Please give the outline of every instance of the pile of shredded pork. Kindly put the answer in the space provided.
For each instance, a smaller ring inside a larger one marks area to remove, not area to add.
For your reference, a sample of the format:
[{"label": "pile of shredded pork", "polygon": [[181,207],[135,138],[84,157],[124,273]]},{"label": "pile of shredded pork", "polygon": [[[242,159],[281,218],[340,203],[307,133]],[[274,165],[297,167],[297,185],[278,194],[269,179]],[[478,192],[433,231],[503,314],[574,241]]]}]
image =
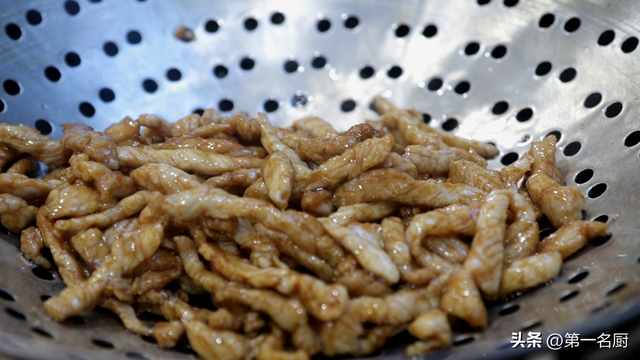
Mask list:
[{"label": "pile of shredded pork", "polygon": [[[581,221],[584,198],[577,189],[565,186],[555,163],[555,137],[532,144],[529,152],[499,171],[487,169],[487,160],[499,154],[495,146],[454,136],[423,123],[420,112],[400,110],[382,98],[374,99],[380,119],[359,124],[342,133],[318,117],[302,118],[289,129],[274,127],[262,113],[256,119],[241,111],[228,118],[210,110],[170,123],[154,115],[126,118],[100,133],[83,124],[65,124],[60,142],[44,136],[27,126],[0,125],[0,211],[2,226],[21,235],[22,255],[45,268],[56,267],[67,288],[43,304],[48,314],[59,322],[98,306],[112,310],[130,332],[155,338],[160,346],[168,349],[186,341],[203,359],[308,359],[315,354],[363,356],[381,348],[389,338],[407,329],[417,340],[405,349],[408,356],[448,347],[452,342],[451,318],[479,329],[489,324],[484,300],[497,300],[550,281],[560,273],[562,261],[590,241],[607,233],[606,223]],[[189,296],[209,293],[215,309],[199,308],[189,304]],[[135,314],[147,310],[167,319],[148,328]],[[539,220],[545,219],[557,230],[549,236],[539,240]],[[48,166],[43,178],[30,177],[42,162]],[[48,247],[54,265],[41,253]]]}]

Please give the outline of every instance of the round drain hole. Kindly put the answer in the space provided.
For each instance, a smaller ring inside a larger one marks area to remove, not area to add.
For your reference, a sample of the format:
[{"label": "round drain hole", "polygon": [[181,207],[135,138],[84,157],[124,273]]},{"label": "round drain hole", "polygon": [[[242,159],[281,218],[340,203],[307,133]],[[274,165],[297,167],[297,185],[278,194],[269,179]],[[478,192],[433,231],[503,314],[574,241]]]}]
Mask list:
[{"label": "round drain hole", "polygon": [[464,51],[466,55],[470,56],[475,54],[479,52],[480,48],[480,44],[477,42],[471,42],[467,44]]},{"label": "round drain hole", "polygon": [[99,91],[99,96],[102,101],[106,102],[110,102],[114,100],[115,100],[115,94],[111,89],[107,88],[104,88]]},{"label": "round drain hole", "polygon": [[246,57],[242,59],[240,63],[240,67],[244,70],[251,70],[255,66],[255,62],[253,59]]},{"label": "round drain hole", "polygon": [[396,65],[397,66],[393,66],[390,68],[389,69],[387,73],[388,77],[395,79],[400,77],[401,76],[403,72],[402,68]]},{"label": "round drain hole", "polygon": [[575,297],[579,294],[580,291],[576,289],[572,290],[569,290],[565,292],[560,296],[559,301],[561,302],[565,302]]},{"label": "round drain hole", "polygon": [[225,112],[232,111],[234,107],[234,103],[231,100],[227,99],[223,99],[219,102],[218,106],[220,110],[220,111]]},{"label": "round drain hole", "polygon": [[636,146],[639,142],[640,144],[640,131],[634,131],[634,132],[630,134],[625,138],[624,145],[627,147],[631,147]]},{"label": "round drain hole", "polygon": [[317,56],[312,60],[312,64],[311,64],[313,68],[320,69],[324,67],[327,63],[327,61],[325,57],[321,56]]},{"label": "round drain hole", "polygon": [[71,0],[67,1],[66,1],[64,5],[65,10],[68,14],[73,16],[78,14],[80,12],[80,8],[79,4],[75,1]]},{"label": "round drain hole", "polygon": [[48,338],[53,338],[53,336],[47,331],[39,327],[34,327],[30,329],[32,330],[31,331],[43,337]]},{"label": "round drain hole", "polygon": [[498,45],[492,50],[491,55],[494,59],[500,59],[504,57],[507,53],[507,48],[503,45]]},{"label": "round drain hole", "polygon": [[634,51],[637,47],[639,42],[638,38],[637,38],[633,36],[624,41],[621,46],[621,50],[625,53],[629,53]]},{"label": "round drain hole", "polygon": [[293,60],[289,60],[285,62],[284,67],[285,72],[290,73],[296,72],[298,70],[299,66],[299,64],[295,61]]},{"label": "round drain hole", "polygon": [[454,118],[448,118],[441,126],[441,128],[446,131],[452,131],[458,127],[458,120]]},{"label": "round drain hole", "polygon": [[603,46],[609,45],[614,40],[615,36],[615,32],[612,30],[606,30],[599,36],[598,41],[597,40],[598,45]]},{"label": "round drain hole", "polygon": [[216,76],[218,78],[223,78],[227,76],[228,74],[228,70],[225,66],[221,65],[217,65],[216,67],[215,65],[213,72],[215,77]]},{"label": "round drain hole", "polygon": [[147,79],[143,81],[143,89],[148,93],[153,93],[157,91],[158,90],[158,86],[156,82],[152,79]]},{"label": "round drain hole", "polygon": [[86,117],[91,117],[95,115],[95,108],[91,104],[87,102],[84,102],[79,105],[79,111]]},{"label": "round drain hole", "polygon": [[552,65],[549,61],[544,61],[537,65],[537,66],[535,70],[535,74],[540,77],[541,77],[548,74],[552,69]]},{"label": "round drain hole", "polygon": [[356,106],[356,102],[353,100],[349,99],[342,102],[341,106],[341,110],[344,112],[350,112],[354,110]]},{"label": "round drain hole", "polygon": [[606,224],[609,219],[608,215],[601,215],[596,217],[595,218],[591,220],[594,221],[601,222]]},{"label": "round drain hole", "polygon": [[9,38],[13,40],[17,40],[21,38],[22,36],[22,32],[21,28],[17,25],[13,23],[10,23],[5,26],[5,32]]},{"label": "round drain hole", "polygon": [[459,336],[454,339],[453,346],[460,346],[464,345],[469,344],[475,341],[475,337],[471,335],[463,335]]},{"label": "round drain hole", "polygon": [[279,25],[285,22],[285,17],[283,13],[279,12],[276,12],[272,14],[271,19],[270,19],[273,24],[278,25]]},{"label": "round drain hole", "polygon": [[621,112],[623,108],[623,104],[620,102],[615,102],[606,107],[605,112],[605,116],[608,118],[612,118],[618,116]]},{"label": "round drain hole", "polygon": [[256,19],[252,17],[245,19],[244,25],[245,29],[249,31],[253,31],[254,30],[258,27],[258,23]]},{"label": "round drain hole", "polygon": [[138,31],[134,30],[133,30],[129,32],[128,33],[126,38],[129,43],[133,45],[139,44],[142,40],[142,36],[141,35]]},{"label": "round drain hole", "polygon": [[443,85],[443,80],[440,78],[437,77],[433,78],[428,82],[427,89],[430,91],[436,91],[440,89]]},{"label": "round drain hole", "polygon": [[516,114],[516,120],[520,122],[525,122],[531,119],[533,115],[533,110],[530,108],[525,108],[521,110]]},{"label": "round drain hole", "polygon": [[349,16],[344,22],[344,26],[349,29],[352,29],[356,28],[359,24],[359,20],[357,17],[353,16]]},{"label": "round drain hole", "polygon": [[54,279],[54,276],[52,272],[42,267],[38,266],[37,266],[32,269],[32,273],[37,277],[44,280],[50,281]]},{"label": "round drain hole", "polygon": [[375,72],[373,68],[370,66],[365,66],[360,69],[359,76],[363,79],[367,79],[373,76]]},{"label": "round drain hole", "polygon": [[105,53],[107,55],[111,57],[112,57],[118,54],[119,50],[117,45],[113,42],[106,42],[103,46],[103,50]]},{"label": "round drain hole", "polygon": [[555,21],[555,17],[554,15],[550,13],[547,13],[542,16],[541,17],[538,24],[540,28],[548,28],[553,25],[554,21]]},{"label": "round drain hole", "polygon": [[209,33],[214,33],[218,31],[219,29],[219,25],[217,21],[215,20],[208,20],[205,24],[205,31],[207,31]]},{"label": "round drain hole", "polygon": [[462,81],[456,85],[454,89],[454,93],[455,92],[460,95],[461,95],[465,94],[469,92],[471,86],[469,82],[465,81]]},{"label": "round drain hole", "polygon": [[607,235],[600,237],[593,240],[591,244],[592,244],[593,247],[597,247],[601,246],[605,244],[610,240],[612,236],[610,235]]},{"label": "round drain hole", "polygon": [[593,108],[597,106],[602,100],[602,96],[600,92],[595,92],[586,97],[583,103],[583,105],[587,108]]},{"label": "round drain hole", "polygon": [[438,30],[436,26],[432,24],[430,24],[426,26],[423,31],[422,34],[424,37],[429,38],[433,37],[437,34]]},{"label": "round drain hole", "polygon": [[7,308],[6,307],[5,312],[13,318],[22,321],[26,321],[27,319],[26,315],[24,315],[21,311],[11,308]]},{"label": "round drain hole", "polygon": [[581,20],[579,18],[575,17],[570,19],[565,23],[564,30],[569,33],[572,33],[578,30],[581,24]]},{"label": "round drain hole", "polygon": [[627,284],[623,282],[622,282],[612,286],[611,288],[605,291],[605,296],[610,296],[614,294],[619,292],[625,288],[626,288]]},{"label": "round drain hole", "polygon": [[34,126],[41,134],[46,135],[50,134],[53,131],[52,126],[48,121],[43,119],[40,119],[35,122]]},{"label": "round drain hole", "polygon": [[110,349],[114,349],[115,347],[111,342],[101,339],[92,339],[91,343],[92,342],[95,345],[101,348]]},{"label": "round drain hole", "polygon": [[514,152],[512,152],[505,154],[501,159],[501,163],[506,166],[511,164],[518,160],[519,156],[518,154]]},{"label": "round drain hole", "polygon": [[593,177],[594,173],[595,172],[591,169],[584,169],[576,174],[574,181],[578,184],[583,184],[587,182]]},{"label": "round drain hole", "polygon": [[563,149],[563,154],[568,157],[576,155],[580,150],[581,148],[581,143],[576,141],[569,144]]},{"label": "round drain hole", "polygon": [[330,21],[325,19],[320,19],[322,20],[319,20],[316,27],[319,32],[325,32],[329,30],[331,26],[331,22]]},{"label": "round drain hole", "polygon": [[520,305],[516,304],[511,304],[503,307],[498,313],[501,316],[505,316],[516,312],[520,309]]},{"label": "round drain hole", "polygon": [[395,31],[395,35],[400,38],[404,37],[408,35],[410,30],[409,26],[405,24],[402,24],[398,25]]},{"label": "round drain hole", "polygon": [[574,68],[570,67],[561,72],[559,76],[560,81],[564,83],[570,82],[571,81],[576,77],[577,73],[577,72]]},{"label": "round drain hole", "polygon": [[0,289],[0,299],[11,302],[14,302],[15,300],[15,296],[6,290]]},{"label": "round drain hole", "polygon": [[39,25],[42,21],[42,17],[41,13],[36,10],[30,9],[32,10],[27,11],[26,16],[25,16],[28,23],[35,26],[35,25]]},{"label": "round drain hole", "polygon": [[588,194],[589,198],[594,199],[600,197],[606,191],[607,187],[608,186],[604,183],[600,183],[595,185],[589,190]]},{"label": "round drain hole", "polygon": [[568,283],[573,284],[575,284],[582,281],[583,280],[589,275],[589,271],[581,271],[577,273],[576,273],[569,277],[568,282]]},{"label": "round drain hole", "polygon": [[170,68],[166,73],[166,76],[169,81],[178,81],[181,79],[182,75],[180,71],[178,69],[174,68]]},{"label": "round drain hole", "polygon": [[279,105],[278,102],[272,99],[265,101],[264,106],[263,104],[265,112],[274,112],[278,109]]},{"label": "round drain hole", "polygon": [[500,115],[505,113],[509,108],[509,104],[505,101],[500,101],[496,103],[495,103],[492,109],[492,113],[495,115]]}]

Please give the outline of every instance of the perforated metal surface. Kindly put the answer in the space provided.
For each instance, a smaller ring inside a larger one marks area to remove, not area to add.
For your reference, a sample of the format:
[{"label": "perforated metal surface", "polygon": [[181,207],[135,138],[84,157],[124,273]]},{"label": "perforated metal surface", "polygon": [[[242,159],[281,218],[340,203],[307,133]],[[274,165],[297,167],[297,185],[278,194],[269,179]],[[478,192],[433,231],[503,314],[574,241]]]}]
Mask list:
[{"label": "perforated metal surface", "polygon": [[[553,284],[490,307],[490,327],[483,332],[460,333],[453,349],[433,355],[438,358],[470,358],[509,355],[511,331],[534,329],[544,334],[569,330],[587,334],[599,333],[640,312],[640,185],[640,143],[639,64],[640,4],[636,1],[467,0],[435,1],[251,1],[217,2],[205,0],[17,1],[0,1],[0,122],[33,125],[57,138],[64,122],[84,122],[100,130],[125,116],[149,112],[173,121],[197,109],[245,110],[253,114],[266,108],[272,121],[283,126],[306,114],[317,114],[341,129],[375,115],[368,107],[373,95],[389,96],[398,106],[419,108],[432,125],[498,144],[502,154],[489,164],[496,169],[525,152],[531,142],[555,130],[560,137],[558,163],[569,185],[576,185],[587,198],[584,218],[606,220],[614,234],[608,242],[597,241],[570,258]],[[188,358],[194,355],[162,350],[123,330],[114,317],[105,313],[83,314],[81,324],[56,324],[42,310],[42,296],[57,294],[63,286],[56,274],[51,281],[34,276],[47,276],[18,255],[18,239],[3,235],[0,252],[0,352],[14,357],[75,359],[126,358]],[[391,342],[378,357],[399,357],[403,349],[401,342]],[[182,41],[173,35],[180,24],[193,31],[194,41]]]}]

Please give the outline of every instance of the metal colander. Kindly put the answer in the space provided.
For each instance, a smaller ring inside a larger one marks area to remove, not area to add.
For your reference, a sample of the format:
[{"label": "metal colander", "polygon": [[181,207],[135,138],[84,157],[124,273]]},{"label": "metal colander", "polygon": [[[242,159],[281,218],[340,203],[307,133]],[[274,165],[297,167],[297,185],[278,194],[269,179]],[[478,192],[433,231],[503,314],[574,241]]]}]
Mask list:
[{"label": "metal colander", "polygon": [[[489,307],[490,326],[483,332],[458,331],[453,348],[433,355],[439,359],[511,356],[510,339],[513,331],[600,333],[640,313],[640,157],[640,97],[639,66],[640,2],[599,0],[439,0],[214,1],[204,0],[58,0],[0,1],[0,122],[29,125],[59,139],[63,122],[85,122],[99,131],[128,114],[154,113],[172,121],[212,106],[226,115],[236,110],[263,111],[279,126],[309,114],[320,115],[342,131],[365,118],[375,118],[369,102],[380,93],[400,106],[419,108],[428,124],[461,135],[495,143],[501,152],[489,165],[495,168],[514,161],[536,141],[553,131],[559,138],[558,164],[569,185],[577,186],[587,199],[583,217],[609,223],[613,237],[599,239],[567,260],[559,277],[551,284]],[[5,233],[0,241],[0,354],[23,358],[96,359],[196,358],[187,348],[166,351],[124,330],[115,317],[99,310],[57,324],[44,313],[42,301],[64,288],[58,275],[25,261],[19,254],[19,237]],[[403,339],[394,339],[376,357],[400,358],[403,350]]]}]

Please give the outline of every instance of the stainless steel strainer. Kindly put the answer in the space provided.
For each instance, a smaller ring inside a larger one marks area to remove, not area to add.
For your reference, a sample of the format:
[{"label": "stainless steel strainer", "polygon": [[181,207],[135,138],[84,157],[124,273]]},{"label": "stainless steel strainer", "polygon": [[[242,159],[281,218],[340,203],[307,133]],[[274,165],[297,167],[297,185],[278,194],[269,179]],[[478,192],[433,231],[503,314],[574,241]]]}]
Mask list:
[{"label": "stainless steel strainer", "polygon": [[[495,168],[511,162],[526,151],[530,143],[554,131],[559,138],[558,162],[568,184],[577,186],[587,198],[584,219],[608,222],[614,235],[609,239],[600,239],[567,260],[558,279],[549,285],[490,307],[490,326],[483,332],[459,332],[453,349],[431,355],[438,359],[512,356],[511,332],[533,330],[544,333],[573,331],[592,336],[640,313],[640,57],[640,2],[633,0],[438,0],[211,1],[207,0],[38,0],[22,1],[2,0],[0,4],[0,122],[28,124],[59,139],[63,122],[84,122],[99,130],[129,114],[154,113],[171,120],[211,106],[227,113],[237,110],[266,111],[273,122],[283,126],[306,114],[317,114],[342,129],[374,115],[369,105],[373,96],[383,94],[402,107],[417,107],[432,126],[497,144],[502,153],[489,164]],[[186,349],[165,351],[124,330],[114,317],[104,312],[87,313],[62,324],[52,321],[43,310],[41,301],[63,289],[58,275],[34,266],[19,255],[18,237],[4,234],[0,243],[0,353],[19,358],[99,359],[183,359],[196,357]],[[403,345],[400,339],[389,342],[378,358],[401,358]],[[174,32],[182,25],[185,31],[179,37]]]}]

